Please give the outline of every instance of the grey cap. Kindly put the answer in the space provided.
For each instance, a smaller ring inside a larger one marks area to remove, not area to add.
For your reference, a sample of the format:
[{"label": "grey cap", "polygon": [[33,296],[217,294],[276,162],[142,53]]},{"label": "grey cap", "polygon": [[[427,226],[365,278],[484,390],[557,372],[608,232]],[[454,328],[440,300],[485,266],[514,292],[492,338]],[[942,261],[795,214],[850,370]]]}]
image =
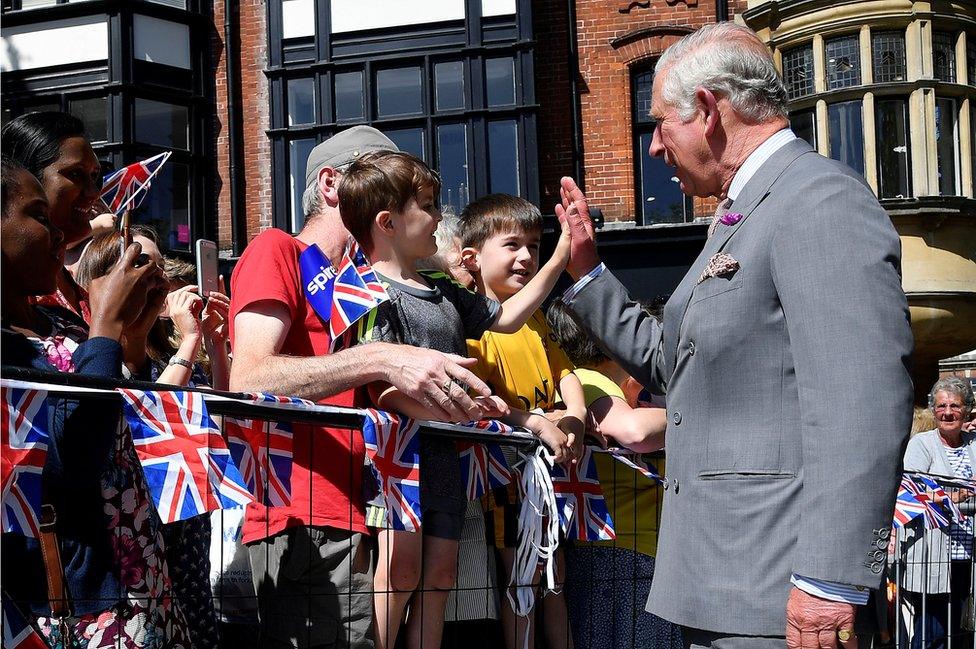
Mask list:
[{"label": "grey cap", "polygon": [[314,147],[309,154],[306,169],[306,186],[302,200],[303,211],[307,216],[317,191],[317,179],[320,171],[325,167],[330,167],[341,171],[359,157],[369,152],[386,150],[399,151],[395,143],[378,130],[369,126],[359,125],[340,132]]}]

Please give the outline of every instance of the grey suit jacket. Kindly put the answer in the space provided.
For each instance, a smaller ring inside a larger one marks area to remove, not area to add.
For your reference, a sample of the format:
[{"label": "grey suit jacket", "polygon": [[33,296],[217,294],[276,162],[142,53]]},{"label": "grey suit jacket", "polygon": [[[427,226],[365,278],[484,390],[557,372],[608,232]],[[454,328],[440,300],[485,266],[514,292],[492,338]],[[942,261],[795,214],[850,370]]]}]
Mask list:
[{"label": "grey suit jacket", "polygon": [[[719,226],[665,306],[663,325],[640,310],[609,271],[592,281],[569,302],[574,316],[640,383],[667,393],[668,427],[666,435],[668,471],[658,556],[647,609],[673,622],[700,629],[742,635],[783,635],[790,574],[875,588],[879,586],[889,530],[905,441],[910,428],[912,396],[909,366],[913,342],[906,299],[900,283],[900,241],[887,216],[863,181],[847,168],[814,152],[804,141],[796,140],[776,151],[747,183],[732,208],[745,216],[734,226]],[[695,283],[709,259],[722,250],[741,264],[736,273]]]}]

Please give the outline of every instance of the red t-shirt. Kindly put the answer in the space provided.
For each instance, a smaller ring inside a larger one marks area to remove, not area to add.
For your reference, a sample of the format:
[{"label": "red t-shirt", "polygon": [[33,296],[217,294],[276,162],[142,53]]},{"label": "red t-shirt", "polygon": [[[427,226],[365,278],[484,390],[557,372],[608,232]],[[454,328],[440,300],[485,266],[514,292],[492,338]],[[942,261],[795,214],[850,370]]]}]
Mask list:
[{"label": "red t-shirt", "polygon": [[[317,525],[366,532],[362,491],[362,479],[365,448],[360,431],[328,428],[295,423],[293,427],[293,465],[291,477],[292,500],[290,506],[271,508],[253,505],[247,507],[243,536],[244,543],[261,540],[296,525]],[[298,257],[308,246],[280,230],[270,229],[262,233],[249,244],[236,267],[231,280],[230,338],[232,347],[235,339],[234,320],[238,313],[259,301],[272,300],[286,307],[292,323],[279,354],[302,357],[328,355],[330,339],[326,326],[308,303],[303,291]],[[354,406],[354,390],[347,390],[319,402],[340,406]]]}]

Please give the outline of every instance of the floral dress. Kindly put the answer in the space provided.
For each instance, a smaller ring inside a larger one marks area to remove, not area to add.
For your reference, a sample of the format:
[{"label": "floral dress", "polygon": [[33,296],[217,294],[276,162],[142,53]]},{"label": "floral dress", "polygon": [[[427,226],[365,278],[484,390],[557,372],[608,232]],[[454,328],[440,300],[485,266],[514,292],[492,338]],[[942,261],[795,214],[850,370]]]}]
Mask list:
[{"label": "floral dress", "polygon": [[[151,502],[130,433],[120,422],[113,456],[102,470],[101,487],[107,526],[111,539],[121,590],[118,602],[106,611],[66,618],[63,626],[51,617],[37,617],[37,624],[46,643],[54,649],[81,647],[89,649],[191,649],[184,617],[178,603],[170,596],[172,591],[160,521]],[[64,311],[39,305],[37,310],[51,321],[52,336],[28,339],[53,367],[66,372],[75,371],[70,355],[87,336],[85,328]]]}]

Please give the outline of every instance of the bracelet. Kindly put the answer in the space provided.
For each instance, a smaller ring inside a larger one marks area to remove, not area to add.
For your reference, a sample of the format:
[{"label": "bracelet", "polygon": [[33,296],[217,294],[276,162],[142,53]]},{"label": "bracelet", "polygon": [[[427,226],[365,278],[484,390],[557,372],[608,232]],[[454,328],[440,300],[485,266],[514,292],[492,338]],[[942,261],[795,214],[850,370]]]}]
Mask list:
[{"label": "bracelet", "polygon": [[168,366],[179,365],[191,370],[193,369],[193,365],[191,362],[177,356],[172,356],[168,362]]}]

